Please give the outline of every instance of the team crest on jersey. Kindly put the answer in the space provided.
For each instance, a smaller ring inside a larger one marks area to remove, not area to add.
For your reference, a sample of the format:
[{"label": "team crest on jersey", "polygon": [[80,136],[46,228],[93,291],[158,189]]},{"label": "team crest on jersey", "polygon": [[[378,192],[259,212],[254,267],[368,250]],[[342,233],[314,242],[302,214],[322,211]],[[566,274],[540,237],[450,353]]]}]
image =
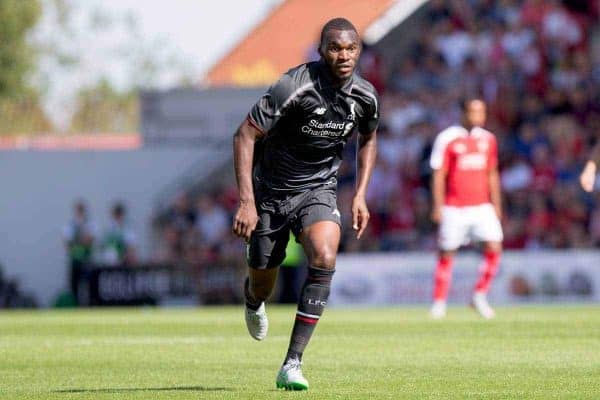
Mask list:
[{"label": "team crest on jersey", "polygon": [[324,115],[326,111],[326,108],[324,107],[317,107],[313,112],[314,114],[319,115]]},{"label": "team crest on jersey", "polygon": [[459,153],[465,153],[467,150],[467,148],[465,144],[463,143],[456,143],[453,147],[454,152]]},{"label": "team crest on jersey", "polygon": [[477,140],[477,145],[478,151],[482,152],[486,152],[489,148],[489,143],[485,140],[479,140],[478,142]]},{"label": "team crest on jersey", "polygon": [[356,104],[354,101],[350,101],[350,112],[348,116],[347,115],[347,120],[354,121],[355,119],[355,108]]}]

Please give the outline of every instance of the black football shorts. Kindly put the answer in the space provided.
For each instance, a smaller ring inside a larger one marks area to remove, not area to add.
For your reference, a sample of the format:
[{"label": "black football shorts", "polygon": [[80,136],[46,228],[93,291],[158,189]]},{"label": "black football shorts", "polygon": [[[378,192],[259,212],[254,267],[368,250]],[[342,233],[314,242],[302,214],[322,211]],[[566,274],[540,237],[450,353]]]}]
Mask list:
[{"label": "black football shorts", "polygon": [[341,226],[341,216],[337,206],[337,201],[335,188],[329,187],[318,187],[304,192],[291,194],[278,194],[271,192],[258,194],[256,203],[259,220],[256,228],[252,234],[249,242],[247,252],[248,264],[251,268],[262,269],[278,267],[283,261],[286,255],[285,251],[290,235],[290,229],[297,238],[304,229],[319,221],[332,221]]}]

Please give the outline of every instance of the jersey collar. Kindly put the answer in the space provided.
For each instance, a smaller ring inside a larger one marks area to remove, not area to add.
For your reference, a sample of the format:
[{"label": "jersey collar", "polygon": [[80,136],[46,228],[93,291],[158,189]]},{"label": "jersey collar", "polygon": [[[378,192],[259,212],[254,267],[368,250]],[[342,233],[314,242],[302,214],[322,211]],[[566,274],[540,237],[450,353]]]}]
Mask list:
[{"label": "jersey collar", "polygon": [[465,127],[462,125],[458,125],[461,129],[462,133],[465,137],[478,137],[482,136],[485,132],[485,130],[479,126],[475,126],[469,130]]},{"label": "jersey collar", "polygon": [[476,127],[473,127],[469,133],[470,133],[470,136],[477,138],[477,137],[481,137],[485,132],[486,131],[482,128],[478,126],[474,126]]},{"label": "jersey collar", "polygon": [[320,89],[327,88],[331,87],[335,89],[338,89],[347,94],[351,94],[354,78],[355,73],[341,86],[333,86],[333,78],[331,72],[326,64],[320,59],[318,66],[318,72],[319,70],[318,79],[318,84]]}]

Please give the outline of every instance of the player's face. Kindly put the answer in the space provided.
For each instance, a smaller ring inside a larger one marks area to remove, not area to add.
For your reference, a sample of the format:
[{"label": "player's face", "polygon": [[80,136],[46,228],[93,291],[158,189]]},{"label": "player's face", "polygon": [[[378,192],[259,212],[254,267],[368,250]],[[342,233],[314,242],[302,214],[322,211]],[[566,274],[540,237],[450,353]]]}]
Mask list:
[{"label": "player's face", "polygon": [[353,30],[330,30],[327,34],[319,51],[321,56],[331,69],[334,76],[343,81],[351,77],[356,66],[360,53],[360,45],[358,35]]},{"label": "player's face", "polygon": [[468,105],[465,113],[465,117],[467,122],[471,126],[484,127],[486,120],[486,105],[483,101],[479,100],[472,100]]}]

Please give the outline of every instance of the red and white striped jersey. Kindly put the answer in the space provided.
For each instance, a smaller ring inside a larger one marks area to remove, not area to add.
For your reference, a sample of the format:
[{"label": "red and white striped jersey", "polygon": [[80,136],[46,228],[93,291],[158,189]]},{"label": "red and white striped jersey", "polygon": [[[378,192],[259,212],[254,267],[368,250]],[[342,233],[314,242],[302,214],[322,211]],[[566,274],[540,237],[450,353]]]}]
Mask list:
[{"label": "red and white striped jersey", "polygon": [[460,126],[452,126],[439,133],[434,143],[430,161],[431,168],[435,170],[442,169],[447,172],[446,179],[445,204],[458,207],[482,204],[490,202],[489,172],[496,167],[498,162],[496,137],[492,133],[482,128],[476,127],[469,131],[465,128]]}]

